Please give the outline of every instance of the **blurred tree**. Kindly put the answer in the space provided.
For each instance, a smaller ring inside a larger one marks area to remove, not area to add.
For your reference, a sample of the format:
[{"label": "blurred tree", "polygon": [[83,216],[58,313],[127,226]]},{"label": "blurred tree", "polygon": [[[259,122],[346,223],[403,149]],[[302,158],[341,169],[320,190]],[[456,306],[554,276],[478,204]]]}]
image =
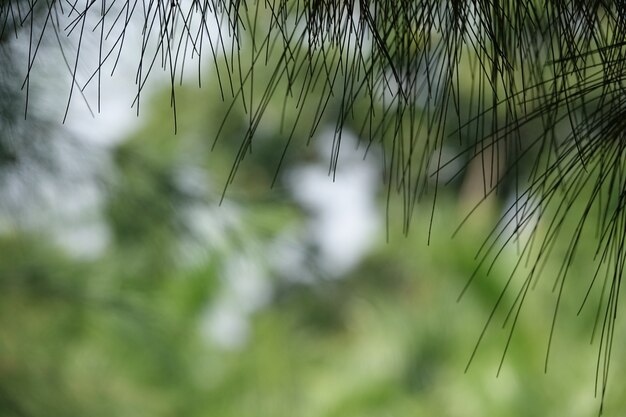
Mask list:
[{"label": "blurred tree", "polygon": [[[233,99],[223,118],[246,115],[248,129],[239,131],[224,123],[215,136],[235,143],[236,156],[225,182],[230,185],[244,158],[250,158],[268,123],[267,114],[280,114],[284,146],[256,157],[274,160],[278,170],[295,138],[311,139],[326,119],[336,120],[330,170],[336,169],[344,128],[357,132],[366,148],[381,148],[389,191],[401,194],[405,233],[408,229],[416,200],[432,187],[435,201],[445,168],[458,161],[461,195],[469,207],[493,194],[500,194],[504,215],[479,251],[482,266],[491,264],[509,243],[520,244],[520,260],[529,259],[531,266],[515,297],[510,311],[518,311],[551,256],[557,256],[563,265],[554,272],[557,297],[552,317],[552,333],[570,270],[581,252],[591,253],[597,269],[590,274],[589,293],[599,300],[599,379],[605,387],[618,307],[620,283],[625,261],[624,150],[624,7],[620,1],[434,1],[253,1],[154,1],[81,2],[1,0],[0,5],[0,43],[6,75],[14,70],[7,62],[20,57],[25,69],[26,106],[42,48],[56,45],[71,78],[65,117],[75,96],[92,93],[100,102],[102,74],[114,71],[120,56],[132,36],[139,38],[136,105],[156,64],[164,69],[172,85],[170,99],[176,121],[180,98],[174,88],[193,59],[204,66],[201,56],[211,54],[221,96]],[[133,218],[128,222],[112,203],[110,214],[122,224],[114,238],[127,243],[148,230],[154,240],[161,241],[163,235]],[[154,183],[129,184],[125,195],[150,196],[175,191],[168,178]],[[172,206],[163,203],[148,214],[161,221],[166,234],[172,220]],[[0,153],[4,166],[15,161],[8,129],[3,129]],[[2,116],[9,127],[16,106],[3,104]],[[556,254],[556,237],[562,235],[570,246]],[[595,232],[595,245],[587,246],[584,237]],[[506,285],[497,303],[512,289]],[[151,160],[141,168],[151,172]]]}]

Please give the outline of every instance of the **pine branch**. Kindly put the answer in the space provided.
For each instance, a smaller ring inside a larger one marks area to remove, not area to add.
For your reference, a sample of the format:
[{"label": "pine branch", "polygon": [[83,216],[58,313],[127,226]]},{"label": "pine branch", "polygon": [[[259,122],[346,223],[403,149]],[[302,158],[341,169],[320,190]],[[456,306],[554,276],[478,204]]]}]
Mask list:
[{"label": "pine branch", "polygon": [[[558,293],[553,320],[553,329],[567,277],[591,212],[600,212],[596,245],[597,274],[590,281],[590,292],[604,278],[597,315],[599,322],[598,389],[604,399],[622,273],[624,268],[626,227],[624,157],[626,102],[624,98],[626,31],[626,5],[619,1],[558,0],[532,1],[461,0],[378,1],[330,0],[189,0],[0,0],[0,48],[7,48],[15,37],[29,39],[24,86],[28,98],[31,72],[36,65],[39,48],[48,36],[57,38],[70,75],[68,102],[95,83],[99,100],[104,73],[114,73],[130,36],[137,36],[141,46],[137,65],[135,103],[137,107],[148,79],[158,67],[167,73],[171,84],[171,102],[176,119],[176,88],[188,63],[210,53],[223,98],[240,104],[249,116],[249,125],[230,176],[230,181],[248,152],[271,99],[292,103],[297,112],[286,147],[292,144],[296,130],[304,121],[309,139],[323,121],[333,118],[336,124],[331,170],[337,165],[342,129],[349,125],[369,144],[383,147],[390,192],[399,192],[404,202],[404,229],[408,232],[415,203],[433,180],[438,184],[441,170],[451,162],[442,160],[443,144],[455,142],[462,152],[455,158],[465,162],[482,157],[483,196],[512,190],[517,197],[504,218],[480,251],[484,263],[491,263],[527,227],[534,233],[521,253],[533,259],[533,266],[511,311],[517,316],[529,287],[535,283],[557,237],[571,241],[554,285]],[[99,48],[95,63],[83,51],[88,41]],[[259,94],[258,74],[269,70],[271,75]],[[547,222],[546,233],[536,233],[534,218]],[[562,226],[570,220],[577,226],[570,230]],[[91,68],[83,78],[78,68]]]}]

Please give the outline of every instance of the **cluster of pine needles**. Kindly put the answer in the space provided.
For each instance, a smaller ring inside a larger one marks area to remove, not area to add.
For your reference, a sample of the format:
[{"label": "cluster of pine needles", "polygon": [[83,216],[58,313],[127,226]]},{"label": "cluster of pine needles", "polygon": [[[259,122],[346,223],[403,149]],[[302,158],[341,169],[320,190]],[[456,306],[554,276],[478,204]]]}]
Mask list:
[{"label": "cluster of pine needles", "polygon": [[[597,369],[597,390],[604,399],[613,343],[620,285],[626,261],[626,174],[625,169],[626,95],[623,90],[626,72],[626,4],[622,1],[600,0],[358,0],[0,0],[0,48],[7,49],[14,39],[27,39],[24,88],[28,97],[30,80],[41,47],[48,44],[60,48],[70,76],[68,102],[89,88],[97,90],[98,107],[102,80],[116,69],[125,49],[137,53],[135,105],[154,69],[164,70],[171,80],[171,101],[176,121],[176,88],[188,67],[212,63],[224,98],[243,107],[249,119],[247,134],[242,138],[230,179],[249,151],[271,100],[281,99],[297,112],[281,126],[288,138],[282,156],[305,125],[309,140],[328,119],[336,123],[330,172],[337,164],[343,130],[348,127],[358,133],[365,145],[382,148],[389,193],[398,193],[403,202],[404,228],[408,230],[415,204],[427,190],[436,200],[440,172],[455,160],[465,165],[479,159],[483,169],[484,196],[506,192],[515,196],[499,226],[480,249],[481,262],[489,264],[526,229],[532,236],[523,242],[518,263],[529,265],[510,311],[510,336],[529,289],[534,286],[558,238],[570,243],[555,281],[556,302],[552,322],[553,330],[572,261],[577,255],[585,229],[595,229],[595,274],[590,279],[588,296],[595,292],[598,301],[595,333],[600,335]],[[451,143],[460,150],[454,160],[445,160],[442,150]],[[141,48],[128,49],[129,37]],[[270,76],[258,82],[259,74],[269,72]],[[96,46],[96,55],[84,50]],[[514,291],[508,282],[503,292]],[[545,230],[534,234],[540,223]]]}]

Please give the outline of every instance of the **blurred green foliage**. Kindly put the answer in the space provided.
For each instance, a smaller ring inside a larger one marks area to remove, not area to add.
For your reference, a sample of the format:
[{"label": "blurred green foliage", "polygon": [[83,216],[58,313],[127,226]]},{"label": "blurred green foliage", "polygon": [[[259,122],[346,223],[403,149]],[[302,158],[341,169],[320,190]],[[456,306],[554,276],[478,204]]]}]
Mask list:
[{"label": "blurred green foliage", "polygon": [[[205,247],[198,259],[186,264],[179,243],[194,232],[194,225],[184,218],[185,206],[199,204],[214,207],[219,197],[220,176],[233,149],[220,148],[214,153],[205,152],[206,138],[183,132],[173,139],[155,116],[154,123],[115,149],[114,158],[117,174],[107,188],[106,218],[113,235],[107,251],[94,260],[76,260],[41,237],[18,232],[1,237],[0,345],[0,406],[5,416],[172,416],[404,416],[588,416],[597,412],[598,401],[593,398],[596,347],[589,347],[593,313],[576,318],[577,300],[565,303],[546,375],[543,370],[555,296],[546,280],[528,298],[500,373],[496,376],[509,331],[499,329],[508,311],[499,309],[467,373],[463,372],[482,328],[517,258],[513,248],[507,248],[494,268],[483,266],[460,304],[455,300],[478,264],[475,256],[481,236],[487,236],[497,219],[493,202],[487,201],[455,239],[448,238],[461,221],[455,192],[442,194],[434,220],[432,245],[425,244],[431,216],[420,212],[408,237],[393,233],[387,243],[382,237],[374,250],[347,276],[304,283],[274,278],[271,302],[249,316],[251,328],[246,343],[232,350],[218,346],[202,333],[202,322],[224,286],[222,264],[254,242],[263,246],[288,226],[302,223],[307,218],[282,186],[269,190],[272,171],[264,157],[250,159],[226,197],[243,208],[243,232],[225,231],[229,244]],[[177,178],[179,169],[197,166],[208,189],[185,188]],[[210,92],[188,93],[184,114],[191,118],[194,111],[206,111],[198,103],[213,102]],[[625,405],[616,380],[606,406],[606,415],[620,415]],[[572,289],[585,292],[585,260],[578,261],[569,279]],[[623,373],[622,346],[615,345],[613,376]],[[512,304],[517,292],[506,293],[504,304]],[[561,266],[556,256],[546,276]],[[304,149],[298,159],[308,161],[311,153]],[[192,238],[192,246],[202,248],[203,242]],[[277,146],[272,140],[259,146]]]},{"label": "blurred green foliage", "polygon": [[[406,202],[389,199],[390,239],[381,235],[377,246],[347,275],[335,278],[325,277],[314,263],[307,272],[314,280],[286,277],[267,260],[278,236],[304,226],[311,216],[294,198],[279,173],[318,159],[312,146],[291,145],[282,163],[282,150],[291,136],[307,143],[316,115],[281,102],[268,102],[252,148],[247,148],[245,132],[254,111],[224,105],[214,75],[203,89],[178,89],[179,135],[172,137],[171,111],[158,96],[150,105],[151,121],[112,151],[115,170],[105,187],[105,222],[112,236],[106,250],[93,260],[82,260],[57,247],[47,236],[20,230],[3,233],[0,240],[0,416],[145,416],[288,417],[447,416],[589,416],[596,413],[600,402],[594,396],[597,344],[589,346],[596,315],[593,300],[576,316],[593,271],[584,257],[574,260],[567,283],[571,296],[563,298],[547,374],[543,373],[556,296],[550,277],[556,277],[569,242],[558,241],[544,269],[544,278],[529,294],[518,318],[515,309],[527,266],[519,267],[492,318],[492,311],[519,258],[515,245],[507,246],[494,265],[476,258],[477,249],[495,226],[503,198],[488,198],[454,239],[449,238],[474,200],[461,192],[469,177],[462,177],[441,190],[431,219],[429,201],[418,207],[409,236],[401,236],[402,223],[393,217],[405,209]],[[225,348],[207,335],[206,322],[228,292],[228,262],[245,254],[261,270],[271,290],[269,299],[243,314],[250,330],[244,344]],[[611,392],[604,407],[607,416],[620,416],[626,405],[618,378],[624,371],[623,346],[614,345]],[[262,93],[274,74],[257,71],[254,80]],[[191,215],[198,211],[209,217],[208,238],[200,219]],[[456,300],[470,276],[476,277],[459,304]],[[474,357],[472,353],[488,319],[490,324]],[[348,128],[359,131],[359,117],[347,121]],[[580,244],[593,240],[593,231],[586,231]],[[308,97],[315,109],[320,97]],[[295,124],[294,133],[280,129]],[[425,240],[432,226],[431,245]],[[512,322],[516,328],[508,345]],[[384,208],[386,195],[377,196]]]}]

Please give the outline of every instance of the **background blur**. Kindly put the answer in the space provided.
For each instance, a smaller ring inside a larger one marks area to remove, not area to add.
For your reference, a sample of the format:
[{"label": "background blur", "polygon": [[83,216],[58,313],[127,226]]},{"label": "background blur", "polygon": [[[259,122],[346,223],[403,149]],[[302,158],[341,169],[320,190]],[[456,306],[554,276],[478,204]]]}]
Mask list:
[{"label": "background blur", "polygon": [[[156,83],[143,98],[139,119],[130,108],[129,76],[111,79],[101,113],[92,118],[81,100],[75,97],[67,124],[60,126],[63,110],[51,99],[68,93],[48,75],[33,90],[28,118],[24,120],[24,95],[14,89],[18,71],[7,67],[1,83],[0,198],[0,416],[216,416],[220,417],[511,416],[592,416],[600,408],[596,383],[598,340],[596,296],[579,311],[594,270],[584,256],[574,261],[567,279],[567,295],[561,303],[546,374],[544,368],[557,291],[555,279],[570,241],[557,241],[540,283],[529,291],[520,314],[516,308],[528,268],[519,253],[523,244],[506,246],[495,263],[482,262],[478,252],[514,195],[507,189],[485,200],[453,238],[454,231],[484,195],[480,170],[472,161],[457,160],[440,173],[434,216],[432,192],[415,208],[409,234],[403,235],[403,209],[410,204],[387,189],[382,152],[346,126],[335,171],[331,169],[334,121],[323,119],[316,135],[309,141],[299,118],[314,117],[270,100],[250,151],[230,176],[253,111],[223,101],[215,72],[204,71],[202,89],[189,80],[177,89],[177,135],[174,131],[169,85]],[[622,416],[626,401],[618,375],[624,375],[623,343],[614,344],[611,380],[605,406],[606,416]],[[443,145],[444,160],[460,150],[452,143]],[[255,83],[261,86],[273,74],[257,70]],[[283,156],[284,147],[295,119],[294,142]],[[596,248],[590,232],[580,241],[583,247]],[[514,270],[513,278],[496,311],[494,307]],[[490,316],[491,321],[474,356],[473,351]],[[457,299],[472,275],[474,279],[459,303]],[[618,320],[618,339],[626,331]],[[432,238],[426,242],[432,218]],[[508,344],[512,323],[516,329]],[[504,244],[496,240],[494,252]]]}]

